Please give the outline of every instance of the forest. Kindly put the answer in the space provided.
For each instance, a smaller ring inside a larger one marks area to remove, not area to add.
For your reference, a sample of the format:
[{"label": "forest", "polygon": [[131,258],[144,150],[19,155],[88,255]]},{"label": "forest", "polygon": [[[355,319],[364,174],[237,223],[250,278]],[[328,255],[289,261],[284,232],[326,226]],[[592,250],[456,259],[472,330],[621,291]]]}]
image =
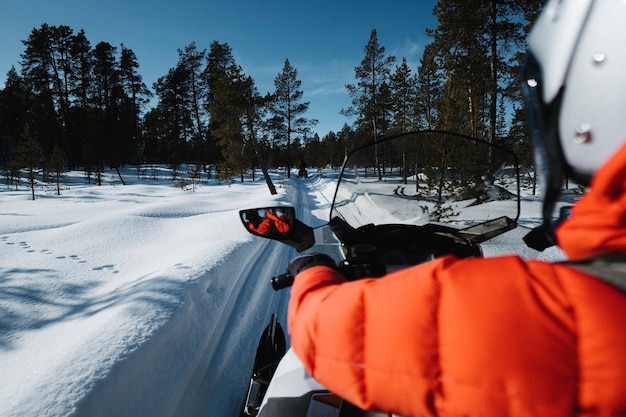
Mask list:
[{"label": "forest", "polygon": [[465,1],[441,0],[432,8],[439,26],[425,29],[429,39],[417,68],[410,68],[405,58],[387,54],[374,27],[365,43],[362,60],[354,69],[354,82],[345,86],[352,104],[340,112],[355,122],[321,136],[311,132],[317,121],[308,114],[309,102],[304,101],[297,69],[287,59],[274,80],[275,91],[261,96],[253,80],[235,60],[229,43],[215,40],[204,50],[193,42],[178,50],[178,62],[150,88],[143,82],[137,57],[130,47],[100,42],[93,47],[83,30],[45,24],[33,29],[24,45],[21,61],[12,67],[0,92],[0,168],[9,185],[25,175],[30,181],[55,181],[67,170],[83,169],[88,181],[98,185],[102,169],[128,165],[165,164],[175,169],[182,164],[193,165],[198,173],[242,180],[249,169],[260,168],[265,175],[270,167],[290,167],[305,159],[309,166],[339,166],[351,148],[383,136],[420,129],[450,130],[513,148],[523,166],[533,165],[518,88],[518,74],[524,53],[526,33],[541,9],[541,1],[487,0]]}]

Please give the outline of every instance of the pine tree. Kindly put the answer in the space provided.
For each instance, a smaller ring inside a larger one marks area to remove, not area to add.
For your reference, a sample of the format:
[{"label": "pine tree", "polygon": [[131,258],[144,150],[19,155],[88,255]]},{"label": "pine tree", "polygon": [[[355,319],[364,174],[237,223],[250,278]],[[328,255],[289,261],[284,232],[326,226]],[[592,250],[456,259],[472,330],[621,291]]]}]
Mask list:
[{"label": "pine tree", "polygon": [[29,93],[26,89],[23,80],[19,75],[14,67],[9,70],[5,84],[4,89],[0,90],[0,166],[6,167],[7,163],[15,158],[16,151],[15,147],[21,132],[27,124],[32,123],[30,115],[32,113],[29,108]]},{"label": "pine tree", "polygon": [[433,46],[439,67],[445,71],[442,75],[446,82],[442,97],[446,100],[463,100],[467,117],[463,124],[466,129],[465,133],[488,138],[492,141],[496,140],[498,133],[503,131],[502,122],[509,119],[498,114],[498,109],[511,100],[509,92],[517,88],[517,76],[511,71],[517,52],[523,48],[525,37],[525,19],[536,14],[538,0],[523,2],[511,0],[480,0],[469,2],[459,2],[455,0],[439,0],[433,9],[433,13],[438,19],[439,23],[437,29],[428,29],[427,33],[433,38]]},{"label": "pine tree", "polygon": [[62,126],[61,119],[58,113],[58,105],[61,99],[58,95],[60,81],[58,77],[58,70],[59,64],[53,61],[54,56],[53,47],[51,43],[53,28],[44,23],[40,29],[33,29],[27,40],[23,42],[26,48],[21,57],[21,72],[25,89],[30,92],[30,104],[33,115],[33,125],[30,130],[37,133],[41,145],[44,149],[51,148],[54,143],[59,143],[62,135]]},{"label": "pine tree", "polygon": [[219,165],[223,176],[239,175],[242,182],[245,171],[253,167],[251,155],[256,155],[271,194],[276,194],[277,192],[269,176],[268,170],[259,148],[257,130],[260,124],[261,114],[265,105],[265,99],[260,96],[251,77],[244,74],[242,68],[236,64],[228,44],[221,44],[214,42],[209,53],[208,65],[205,73],[209,84],[209,102],[208,109],[211,121],[211,135],[217,139],[222,151],[223,161]]},{"label": "pine tree", "polygon": [[115,159],[117,159],[115,166],[118,166],[125,161],[132,161],[136,163],[140,161],[140,152],[141,134],[140,117],[143,107],[152,95],[150,91],[143,82],[142,77],[138,72],[139,64],[136,56],[133,51],[122,44],[119,65],[119,70],[120,84],[123,91],[120,113],[120,132],[123,138],[122,149],[117,150]]},{"label": "pine tree", "polygon": [[[357,116],[357,125],[370,125],[374,140],[377,140],[380,134],[384,133],[384,122],[389,109],[384,107],[384,87],[389,79],[390,71],[390,66],[395,60],[395,56],[385,56],[385,48],[378,43],[377,30],[373,29],[370,34],[370,38],[364,49],[365,55],[360,65],[355,68],[355,77],[358,81],[356,85],[352,84],[345,85],[352,100],[352,106],[347,109],[342,109],[342,114],[349,116],[353,115]],[[378,154],[378,147],[375,146],[375,163],[380,180],[382,177]]]},{"label": "pine tree", "polygon": [[189,114],[190,132],[190,136],[189,140],[194,159],[198,166],[203,165],[207,162],[205,152],[207,137],[207,129],[208,117],[204,103],[208,94],[208,88],[206,80],[203,73],[206,54],[206,50],[198,50],[194,41],[182,50],[178,50],[179,58],[178,67],[183,75],[184,90],[180,91],[183,101],[182,105]]},{"label": "pine tree", "polygon": [[485,0],[473,2],[460,2],[453,0],[440,0],[434,7],[433,12],[440,22],[436,30],[426,30],[433,39],[434,48],[438,57],[437,62],[441,69],[440,74],[443,80],[441,100],[439,106],[439,128],[450,129],[471,135],[485,136],[488,114],[485,110],[487,101],[490,75],[488,48],[482,36],[486,30],[486,17]]},{"label": "pine tree", "polygon": [[385,47],[379,45],[376,29],[372,29],[370,38],[364,49],[365,55],[359,67],[355,67],[355,77],[358,81],[357,84],[350,84],[346,85],[349,94],[352,98],[352,106],[342,110],[342,114],[358,116],[357,123],[362,125],[369,124],[373,132],[373,137],[375,138],[382,133],[381,127],[384,114],[386,110],[381,105],[380,95],[383,84],[387,82],[390,74],[390,66],[395,60],[395,56],[385,56]]},{"label": "pine tree", "polygon": [[391,125],[394,132],[405,132],[419,128],[419,123],[416,118],[415,109],[415,104],[417,100],[417,81],[407,63],[407,59],[403,57],[401,64],[396,66],[394,73],[390,76],[391,100],[390,99],[393,118]]},{"label": "pine tree", "polygon": [[91,163],[96,170],[97,185],[101,185],[101,177],[105,162],[110,158],[114,158],[114,153],[121,149],[118,132],[121,94],[122,90],[116,58],[116,48],[107,42],[99,42],[94,49],[94,79],[95,93],[93,102],[97,111],[97,129],[88,139],[93,143],[89,146],[90,160],[86,163]]},{"label": "pine tree", "polygon": [[416,112],[419,119],[418,123],[428,129],[434,129],[437,123],[438,117],[435,104],[441,99],[442,87],[442,79],[440,67],[436,61],[436,54],[435,45],[431,43],[425,47],[418,69],[417,80],[416,103]]},{"label": "pine tree", "polygon": [[178,65],[169,70],[167,75],[160,77],[154,85],[156,94],[159,99],[157,107],[149,120],[156,123],[154,130],[156,145],[156,157],[153,153],[152,157],[178,165],[188,157],[188,140],[191,135],[192,128],[191,113],[185,103],[184,97],[188,94],[186,79],[187,78],[183,68]]},{"label": "pine tree", "polygon": [[303,92],[300,90],[301,82],[297,77],[297,71],[286,58],[281,74],[280,72],[274,80],[275,91],[269,104],[269,109],[276,117],[279,122],[278,128],[282,131],[282,137],[286,137],[287,161],[287,175],[290,179],[290,170],[292,159],[291,147],[292,141],[292,133],[301,134],[305,134],[310,131],[310,126],[318,122],[301,116],[308,111],[309,102],[302,102]]},{"label": "pine tree", "polygon": [[17,157],[19,166],[24,168],[27,170],[29,186],[31,190],[32,200],[35,200],[35,196],[36,174],[37,168],[41,166],[42,149],[38,141],[33,136],[28,125],[24,130],[22,137],[17,149],[18,153]]},{"label": "pine tree", "polygon": [[252,144],[256,157],[269,190],[273,196],[278,193],[269,175],[268,168],[262,154],[256,132],[261,120],[261,116],[266,106],[267,99],[260,96],[251,77],[247,76],[244,80],[243,84],[244,92],[243,96],[244,102],[243,102],[245,117],[245,126],[247,130],[248,141]]},{"label": "pine tree", "polygon": [[93,70],[94,60],[91,45],[86,36],[84,30],[80,30],[75,37],[72,49],[72,88],[73,104],[70,109],[70,117],[71,122],[68,128],[67,142],[61,145],[61,149],[67,157],[69,166],[74,168],[81,162],[84,142],[95,128],[93,125],[96,119],[93,109],[92,102],[94,91],[94,77]]},{"label": "pine tree", "polygon": [[209,117],[208,138],[208,147],[214,161],[219,162],[222,156],[218,143],[218,137],[214,134],[219,131],[228,118],[228,112],[222,113],[222,108],[217,107],[216,93],[223,79],[227,78],[227,73],[233,71],[236,66],[230,45],[216,41],[211,43],[207,57],[207,64],[203,73],[203,77],[206,82],[208,90],[205,106]]}]

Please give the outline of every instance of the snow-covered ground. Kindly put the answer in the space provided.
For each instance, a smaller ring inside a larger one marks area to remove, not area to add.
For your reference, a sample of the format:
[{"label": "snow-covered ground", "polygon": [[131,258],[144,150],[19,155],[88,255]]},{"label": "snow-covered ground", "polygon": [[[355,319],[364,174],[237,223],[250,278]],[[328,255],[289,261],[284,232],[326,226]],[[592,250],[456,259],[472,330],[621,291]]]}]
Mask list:
[{"label": "snow-covered ground", "polygon": [[[177,188],[167,171],[139,175],[131,170],[123,172],[127,185],[121,185],[117,177],[108,172],[103,186],[87,185],[79,174],[66,180],[59,197],[54,188],[39,188],[35,202],[24,185],[17,190],[3,186],[0,196],[0,416],[236,416],[244,396],[258,338],[272,312],[278,312],[284,322],[289,291],[273,292],[268,278],[284,271],[287,261],[298,254],[287,246],[252,236],[243,229],[238,216],[239,209],[283,204],[296,205],[299,219],[314,227],[327,221],[337,176],[333,172],[303,180],[274,178],[279,194],[271,196],[261,176],[253,182],[227,184],[212,180],[196,186],[194,191]],[[562,256],[556,248],[540,254],[524,247],[521,237],[529,230],[521,227],[484,245],[485,256],[513,253],[556,260]],[[531,227],[538,223],[540,206],[536,198],[524,198],[520,224]]]}]

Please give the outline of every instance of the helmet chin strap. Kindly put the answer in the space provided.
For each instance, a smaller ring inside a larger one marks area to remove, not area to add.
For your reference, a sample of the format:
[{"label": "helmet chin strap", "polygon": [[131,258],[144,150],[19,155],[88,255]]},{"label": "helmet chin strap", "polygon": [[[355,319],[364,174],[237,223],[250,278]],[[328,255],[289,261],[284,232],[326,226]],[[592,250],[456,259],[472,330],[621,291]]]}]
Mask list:
[{"label": "helmet chin strap", "polygon": [[557,220],[552,217],[561,193],[565,172],[572,173],[563,153],[559,129],[559,118],[564,95],[564,85],[550,103],[544,103],[543,98],[543,79],[541,69],[533,54],[529,52],[526,56],[521,75],[521,87],[526,109],[530,135],[533,145],[535,157],[535,170],[539,177],[540,184],[543,189],[542,224],[529,232],[523,239],[527,246],[538,251],[542,251],[557,244],[556,229],[560,223],[568,217],[569,209],[562,210]]},{"label": "helmet chin strap", "polygon": [[569,218],[572,206],[570,205],[561,207],[559,211],[559,215],[555,220],[552,215],[560,194],[560,188],[551,188],[545,193],[543,208],[543,223],[526,234],[523,239],[527,246],[538,251],[542,251],[552,246],[557,245],[556,230],[560,224]]},{"label": "helmet chin strap", "polygon": [[554,197],[550,197],[551,192],[546,192],[545,199],[543,205],[543,223],[533,229],[524,236],[524,242],[529,248],[537,250],[541,252],[557,244],[555,230],[560,222],[554,223],[551,218],[558,194]]},{"label": "helmet chin strap", "polygon": [[552,246],[557,245],[557,240],[555,231],[560,224],[569,217],[570,207],[566,207],[561,210],[557,219],[553,217],[555,208],[561,194],[561,189],[563,182],[565,161],[563,160],[562,155],[555,142],[552,150],[549,154],[548,166],[548,172],[544,179],[545,183],[544,188],[542,210],[542,214],[543,224],[531,230],[523,239],[527,246],[538,251],[542,251]]},{"label": "helmet chin strap", "polygon": [[532,97],[534,101],[528,103],[530,107],[535,108],[535,113],[529,112],[531,123],[531,134],[535,151],[535,169],[539,171],[543,189],[542,224],[529,232],[523,239],[527,246],[538,251],[542,251],[557,244],[557,240],[555,232],[559,224],[565,219],[563,211],[556,222],[553,217],[555,207],[561,194],[561,189],[565,172],[570,171],[564,158],[560,142],[558,121],[563,95],[562,89],[550,105],[543,105],[536,95]]},{"label": "helmet chin strap", "polygon": [[535,250],[539,251],[543,251],[548,248],[552,246],[556,245],[556,239],[553,231],[552,231],[550,225],[543,224],[533,229],[525,235],[523,239],[527,246]]}]

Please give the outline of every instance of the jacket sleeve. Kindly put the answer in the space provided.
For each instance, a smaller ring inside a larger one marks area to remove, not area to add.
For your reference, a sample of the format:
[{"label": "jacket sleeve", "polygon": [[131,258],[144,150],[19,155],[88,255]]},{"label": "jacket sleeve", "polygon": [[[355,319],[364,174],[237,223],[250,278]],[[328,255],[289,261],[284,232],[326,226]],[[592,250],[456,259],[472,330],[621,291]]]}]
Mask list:
[{"label": "jacket sleeve", "polygon": [[295,280],[290,301],[288,326],[293,348],[311,374],[330,390],[360,407],[408,416],[449,415],[544,415],[557,416],[572,415],[578,389],[576,343],[570,304],[549,265],[539,265],[531,268],[520,258],[511,256],[502,258],[463,260],[447,257],[389,274],[382,278],[346,282],[339,273],[328,267],[320,266],[304,270]]},{"label": "jacket sleeve", "polygon": [[[345,283],[345,279],[331,267],[319,266],[304,270],[295,280],[290,301],[288,326],[291,336],[292,346],[311,374],[330,390],[359,406],[368,409],[389,410],[402,415],[432,414],[431,394],[437,383],[438,370],[436,366],[438,353],[436,332],[438,284],[434,276],[441,262],[423,267],[423,280],[407,280],[407,274],[392,274],[382,279],[368,279]],[[398,396],[407,395],[418,399],[419,409],[398,408]],[[420,334],[419,338],[413,338],[414,331],[403,332],[409,315],[411,327]]]}]

